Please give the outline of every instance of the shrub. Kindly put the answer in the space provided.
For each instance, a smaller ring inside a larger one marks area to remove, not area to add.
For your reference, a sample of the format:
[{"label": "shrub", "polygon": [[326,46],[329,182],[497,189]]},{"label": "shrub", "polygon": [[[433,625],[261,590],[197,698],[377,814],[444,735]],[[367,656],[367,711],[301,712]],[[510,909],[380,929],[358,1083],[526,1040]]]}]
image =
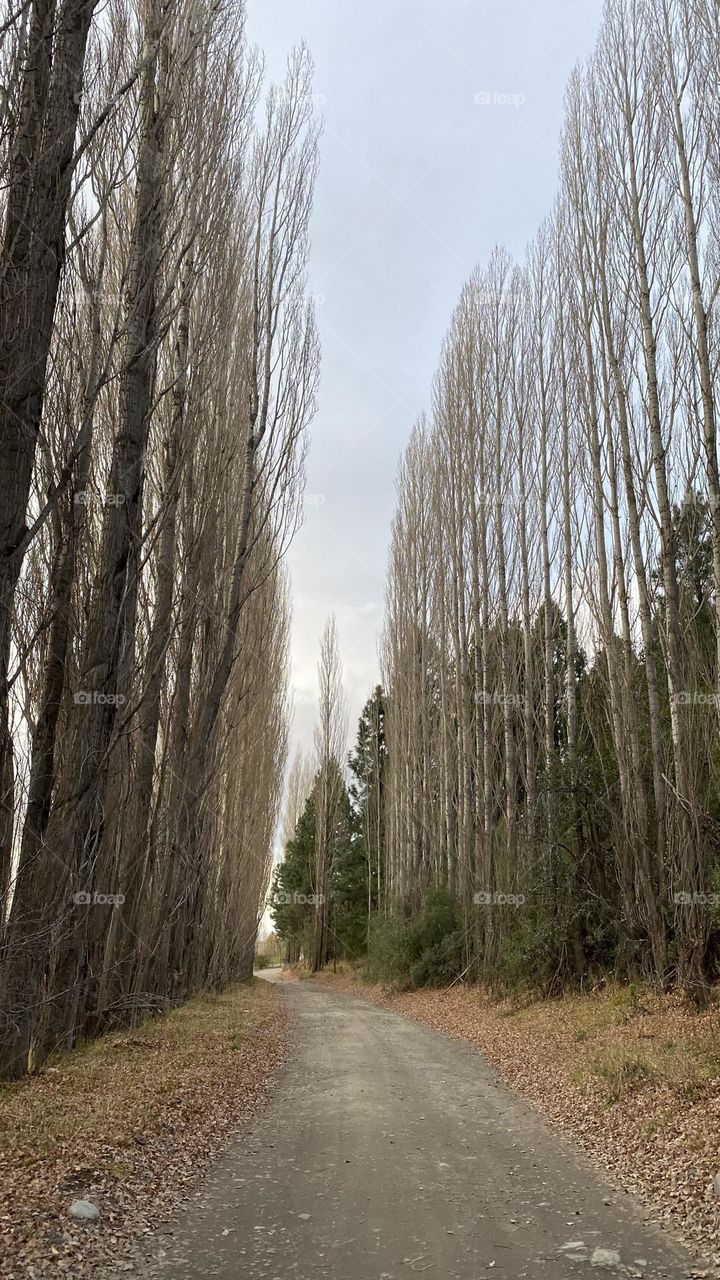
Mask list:
[{"label": "shrub", "polygon": [[371,920],[368,935],[368,946],[366,972],[369,981],[386,983],[393,985],[407,985],[410,963],[407,952],[408,938],[410,930],[410,920],[404,916],[395,914],[388,916],[375,915]]},{"label": "shrub", "polygon": [[419,987],[448,985],[463,969],[464,936],[459,924],[455,901],[445,888],[435,888],[426,892],[421,912],[414,920],[400,914],[371,921],[369,938],[367,974],[371,981],[380,981],[403,987]]}]

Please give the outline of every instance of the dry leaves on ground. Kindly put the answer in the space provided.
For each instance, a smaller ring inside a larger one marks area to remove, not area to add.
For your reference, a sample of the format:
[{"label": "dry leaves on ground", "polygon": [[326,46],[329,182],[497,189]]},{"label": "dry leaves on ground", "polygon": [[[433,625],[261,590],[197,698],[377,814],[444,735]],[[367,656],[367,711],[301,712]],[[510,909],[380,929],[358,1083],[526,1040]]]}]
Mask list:
[{"label": "dry leaves on ground", "polygon": [[[284,1059],[286,1019],[280,993],[268,983],[256,981],[216,996],[196,998],[177,1010],[129,1032],[110,1035],[57,1059],[38,1075],[1,1089],[0,1099],[0,1277],[4,1280],[56,1280],[60,1277],[108,1277],[134,1271],[139,1254],[239,1125],[262,1101],[272,1074]],[[68,1214],[71,1202],[87,1198],[102,1211],[98,1223],[76,1223]]]}]

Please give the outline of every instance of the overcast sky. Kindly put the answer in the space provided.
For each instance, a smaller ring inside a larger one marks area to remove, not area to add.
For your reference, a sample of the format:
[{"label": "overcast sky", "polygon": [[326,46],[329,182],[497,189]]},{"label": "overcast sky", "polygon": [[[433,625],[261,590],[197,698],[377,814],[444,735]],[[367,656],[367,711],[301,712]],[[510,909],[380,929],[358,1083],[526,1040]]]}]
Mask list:
[{"label": "overcast sky", "polygon": [[269,76],[281,79],[288,50],[304,38],[316,63],[315,91],[325,124],[313,222],[310,286],[316,296],[323,355],[319,412],[312,426],[305,521],[289,555],[294,605],[292,651],[295,712],[292,743],[311,747],[316,708],[317,662],[320,632],[330,611],[336,612],[354,738],[358,713],[378,678],[377,642],[382,623],[384,580],[397,464],[418,414],[429,407],[431,383],[441,343],[464,280],[501,242],[518,258],[554,201],[565,86],[574,64],[592,52],[603,0],[279,0],[249,0],[248,35],[266,54]]}]

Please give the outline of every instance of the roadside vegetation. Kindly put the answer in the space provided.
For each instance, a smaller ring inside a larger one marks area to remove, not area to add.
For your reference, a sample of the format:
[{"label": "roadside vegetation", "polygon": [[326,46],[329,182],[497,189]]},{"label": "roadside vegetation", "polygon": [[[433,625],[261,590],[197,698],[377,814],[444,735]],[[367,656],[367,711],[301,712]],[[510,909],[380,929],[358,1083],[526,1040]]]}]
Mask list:
[{"label": "roadside vegetation", "polygon": [[[271,1077],[284,1058],[285,1017],[280,996],[268,983],[256,982],[234,987],[221,994],[198,996],[167,1015],[146,1020],[131,1031],[114,1032],[79,1049],[52,1057],[35,1077],[0,1087],[0,1277],[108,1276],[134,1268],[134,1259],[151,1231],[157,1247],[156,1232],[244,1120],[261,1101]],[[97,1222],[75,1222],[69,1213],[72,1203],[85,1198],[101,1211]]]}]

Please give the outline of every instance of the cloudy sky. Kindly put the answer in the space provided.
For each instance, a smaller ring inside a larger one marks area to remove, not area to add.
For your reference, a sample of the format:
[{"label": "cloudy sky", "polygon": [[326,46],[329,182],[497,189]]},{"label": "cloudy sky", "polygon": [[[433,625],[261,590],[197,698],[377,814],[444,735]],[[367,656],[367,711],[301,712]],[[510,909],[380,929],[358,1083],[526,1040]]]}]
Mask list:
[{"label": "cloudy sky", "polygon": [[248,34],[265,52],[270,77],[281,78],[288,49],[305,38],[316,63],[315,93],[325,124],[313,223],[310,286],[316,296],[323,357],[320,408],[312,427],[305,521],[289,555],[294,605],[292,652],[295,709],[293,743],[311,747],[315,711],[319,636],[329,612],[336,612],[354,737],[356,717],[378,676],[377,644],[382,622],[384,578],[397,464],[417,416],[429,407],[431,383],[442,340],[464,279],[501,242],[518,258],[554,200],[565,84],[574,65],[592,50],[603,0],[347,0],[249,0]]}]

